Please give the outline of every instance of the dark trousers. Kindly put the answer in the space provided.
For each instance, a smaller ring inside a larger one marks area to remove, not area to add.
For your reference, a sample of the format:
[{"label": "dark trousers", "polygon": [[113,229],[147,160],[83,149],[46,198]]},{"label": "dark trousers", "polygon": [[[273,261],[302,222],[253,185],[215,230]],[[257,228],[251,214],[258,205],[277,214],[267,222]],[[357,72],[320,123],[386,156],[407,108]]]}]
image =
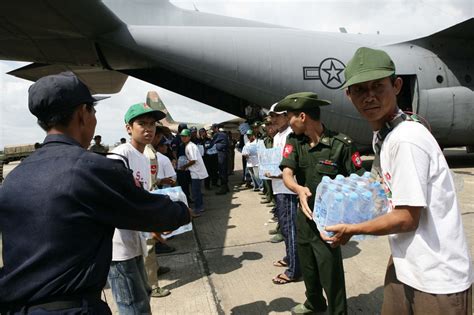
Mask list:
[{"label": "dark trousers", "polygon": [[242,161],[243,173],[242,182],[248,182],[247,179],[247,169],[246,165],[247,163],[246,158],[242,156]]},{"label": "dark trousers", "polygon": [[190,197],[190,187],[191,179],[190,172],[188,171],[178,170],[176,171],[177,175],[177,180],[179,187],[180,185],[187,198],[189,203]]},{"label": "dark trousers", "polygon": [[[341,251],[340,247],[332,248],[325,242],[321,238],[318,230],[314,221],[310,220],[298,209],[296,222],[297,234],[297,248],[303,277],[306,289],[306,298],[305,306],[315,311],[324,311],[328,308],[328,314],[347,314],[347,307],[344,272]],[[323,288],[327,298],[327,307],[326,301],[323,295]]]},{"label": "dark trousers", "polygon": [[263,183],[264,190],[263,191],[265,194],[265,200],[269,202],[270,202],[274,199],[273,194],[272,184],[271,180],[264,180]]},{"label": "dark trousers", "polygon": [[276,211],[281,234],[283,235],[286,250],[286,254],[283,260],[289,265],[285,273],[289,279],[295,279],[301,277],[300,264],[296,247],[296,214],[298,210],[297,196],[293,194],[275,194]]},{"label": "dark trousers", "polygon": [[219,177],[221,181],[221,185],[227,185],[228,181],[228,176],[227,172],[228,168],[228,156],[227,151],[218,151],[218,167]]},{"label": "dark trousers", "polygon": [[44,308],[38,306],[24,307],[18,310],[12,311],[0,311],[0,314],[17,315],[57,315],[81,315],[85,314],[94,315],[110,315],[112,314],[108,306],[104,301],[100,300],[92,303],[84,300],[83,305],[79,307],[65,308],[59,308],[57,311],[55,307],[45,306]]},{"label": "dark trousers", "polygon": [[205,164],[206,169],[209,175],[204,181],[205,185],[205,187],[209,188],[212,182],[212,185],[216,186],[218,181],[218,158],[217,154],[209,155],[205,154],[203,157],[203,160]]}]

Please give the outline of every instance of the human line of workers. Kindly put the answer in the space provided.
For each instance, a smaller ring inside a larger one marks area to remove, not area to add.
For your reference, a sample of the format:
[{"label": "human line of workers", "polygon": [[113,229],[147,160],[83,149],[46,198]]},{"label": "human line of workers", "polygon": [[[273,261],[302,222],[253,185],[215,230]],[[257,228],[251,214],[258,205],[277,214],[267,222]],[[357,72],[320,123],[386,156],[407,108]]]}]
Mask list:
[{"label": "human line of workers", "polygon": [[[246,162],[243,182],[274,199],[274,211],[285,246],[285,256],[273,264],[286,269],[271,280],[280,285],[304,278],[306,301],[290,309],[295,314],[327,313],[348,314],[341,248],[354,235],[388,235],[391,250],[385,278],[382,314],[470,314],[472,310],[472,264],[453,181],[448,165],[435,139],[426,128],[400,111],[396,99],[403,82],[396,74],[394,62],[384,51],[362,47],[357,50],[345,69],[345,91],[354,106],[374,130],[375,157],[371,172],[386,188],[391,206],[390,212],[374,219],[356,224],[340,224],[324,227],[331,234],[321,233],[312,219],[315,191],[324,176],[348,175],[364,172],[359,154],[349,136],[330,130],[323,124],[320,107],[332,104],[311,92],[292,93],[270,107],[265,140],[258,140],[257,130],[246,130],[242,154]],[[108,307],[99,297],[107,276],[120,314],[150,314],[150,297],[158,286],[155,280],[148,279],[144,265],[147,248],[140,230],[159,234],[175,229],[202,214],[201,181],[209,174],[198,146],[191,141],[191,130],[183,127],[171,142],[178,184],[188,169],[194,205],[192,211],[185,203],[172,201],[165,197],[148,193],[153,185],[174,185],[173,175],[158,178],[152,185],[151,173],[160,171],[159,156],[155,170],[144,152],[148,144],[156,143],[156,150],[170,139],[155,136],[157,123],[165,114],[144,104],[134,104],[125,115],[125,122],[130,141],[115,148],[107,158],[86,150],[95,131],[95,100],[84,85],[71,73],[40,78],[29,90],[29,108],[47,134],[44,144],[8,175],[0,191],[0,226],[4,241],[4,267],[0,274],[0,312],[18,313],[28,309],[45,309],[51,313],[60,307],[101,314],[110,314]],[[265,174],[269,180],[261,180],[252,145],[260,141],[264,146],[281,148],[280,175]],[[221,186],[218,193],[228,193],[228,137],[216,127],[208,148],[215,147]],[[43,264],[53,253],[56,264]],[[25,189],[31,193],[21,200],[17,198]]]}]

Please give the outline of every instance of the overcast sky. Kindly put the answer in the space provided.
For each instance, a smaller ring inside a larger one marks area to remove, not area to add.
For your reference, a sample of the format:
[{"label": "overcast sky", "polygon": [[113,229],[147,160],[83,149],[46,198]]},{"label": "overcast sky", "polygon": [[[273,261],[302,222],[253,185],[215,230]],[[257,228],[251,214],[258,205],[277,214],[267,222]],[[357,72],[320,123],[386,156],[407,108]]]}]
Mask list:
[{"label": "overcast sky", "polygon": [[[474,0],[395,0],[391,1],[377,0],[341,0],[321,1],[317,0],[297,1],[293,0],[265,1],[243,0],[176,0],[170,2],[182,8],[242,18],[310,30],[338,32],[339,27],[345,27],[349,33],[382,34],[401,34],[411,38],[430,34],[472,17],[474,13]],[[120,138],[126,136],[123,124],[123,115],[129,105],[144,101],[148,90],[157,90],[173,116],[177,120],[204,123],[233,118],[217,110],[204,105],[200,107],[188,106],[193,101],[145,82],[130,77],[119,94],[112,95],[111,99],[102,101],[97,109],[98,124],[95,134],[101,134],[106,144],[113,144]],[[12,144],[42,142],[45,133],[37,126],[34,118],[27,109],[27,90],[31,82],[4,74],[25,64],[24,63],[0,61],[0,150],[4,145]]]}]

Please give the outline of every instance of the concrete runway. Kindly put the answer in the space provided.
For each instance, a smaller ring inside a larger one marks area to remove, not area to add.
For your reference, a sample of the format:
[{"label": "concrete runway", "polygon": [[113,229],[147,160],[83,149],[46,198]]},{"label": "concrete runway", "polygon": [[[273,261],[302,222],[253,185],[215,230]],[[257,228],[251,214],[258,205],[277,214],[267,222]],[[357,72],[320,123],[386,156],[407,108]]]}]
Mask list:
[{"label": "concrete runway", "polygon": [[[274,223],[268,223],[270,208],[260,204],[260,195],[250,190],[241,190],[238,184],[241,179],[240,155],[236,154],[236,173],[229,178],[234,188],[233,193],[222,196],[216,196],[213,191],[205,191],[205,214],[194,221],[194,231],[170,239],[169,244],[177,248],[176,252],[158,256],[159,263],[172,269],[169,273],[159,277],[160,286],[170,289],[172,293],[168,297],[152,299],[153,314],[288,314],[291,307],[305,301],[303,281],[282,285],[274,285],[270,279],[285,269],[272,266],[272,262],[282,258],[284,251],[283,243],[273,244],[269,242],[268,230],[274,227]],[[352,241],[343,247],[343,252],[348,302],[350,314],[378,314],[383,297],[383,285],[385,270],[389,254],[389,248],[386,236],[359,242]],[[463,190],[458,194],[461,205],[463,222],[470,246],[472,257],[474,249],[474,154],[467,154],[462,149],[450,149],[445,151],[449,163],[458,183],[463,182]],[[112,309],[116,309],[109,289],[105,289],[105,296]],[[7,173],[15,163],[4,166]]]}]

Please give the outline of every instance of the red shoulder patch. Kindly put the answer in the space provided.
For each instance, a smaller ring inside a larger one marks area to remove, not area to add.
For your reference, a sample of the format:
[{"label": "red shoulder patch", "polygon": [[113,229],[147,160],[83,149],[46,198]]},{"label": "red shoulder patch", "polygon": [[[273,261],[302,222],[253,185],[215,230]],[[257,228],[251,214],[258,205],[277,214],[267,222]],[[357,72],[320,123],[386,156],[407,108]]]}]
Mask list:
[{"label": "red shoulder patch", "polygon": [[353,163],[356,168],[360,169],[362,166],[362,162],[359,152],[355,152],[352,156],[351,158]]},{"label": "red shoulder patch", "polygon": [[290,144],[286,144],[283,150],[283,156],[284,158],[288,158],[290,154],[291,154],[293,150],[293,146]]}]

